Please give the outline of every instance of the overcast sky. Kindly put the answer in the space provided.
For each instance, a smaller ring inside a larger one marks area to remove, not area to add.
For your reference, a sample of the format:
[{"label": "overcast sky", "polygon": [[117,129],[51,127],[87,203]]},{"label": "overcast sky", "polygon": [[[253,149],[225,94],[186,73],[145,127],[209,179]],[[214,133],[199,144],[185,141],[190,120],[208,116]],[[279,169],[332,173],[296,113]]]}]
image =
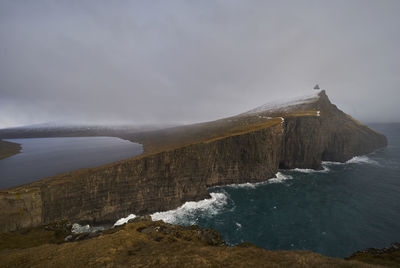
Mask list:
[{"label": "overcast sky", "polygon": [[346,112],[364,122],[385,121],[400,121],[400,0],[349,0],[237,1],[233,0],[211,1],[36,1],[0,0],[0,128],[45,122],[74,123],[132,123],[137,124],[160,123],[185,123],[211,120],[240,113],[275,99],[311,92],[316,83],[326,90],[330,99]]}]

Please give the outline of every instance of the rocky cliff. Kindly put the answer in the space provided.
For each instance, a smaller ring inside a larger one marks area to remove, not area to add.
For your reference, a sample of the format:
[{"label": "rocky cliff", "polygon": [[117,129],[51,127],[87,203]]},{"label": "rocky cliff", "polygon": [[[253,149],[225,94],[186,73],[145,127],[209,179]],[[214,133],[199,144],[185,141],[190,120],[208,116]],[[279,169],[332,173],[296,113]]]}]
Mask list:
[{"label": "rocky cliff", "polygon": [[315,97],[281,107],[270,109],[260,109],[226,119],[170,130],[161,131],[135,137],[145,145],[146,154],[138,157],[117,162],[97,168],[84,169],[59,175],[33,183],[10,189],[0,191],[0,231],[8,231],[47,223],[63,219],[67,219],[73,222],[96,223],[112,222],[131,213],[143,214],[172,209],[187,201],[204,199],[208,197],[207,187],[236,183],[257,182],[272,178],[279,168],[321,168],[321,161],[345,161],[354,156],[368,153],[387,145],[386,138],[351,118],[331,103],[323,90]]}]

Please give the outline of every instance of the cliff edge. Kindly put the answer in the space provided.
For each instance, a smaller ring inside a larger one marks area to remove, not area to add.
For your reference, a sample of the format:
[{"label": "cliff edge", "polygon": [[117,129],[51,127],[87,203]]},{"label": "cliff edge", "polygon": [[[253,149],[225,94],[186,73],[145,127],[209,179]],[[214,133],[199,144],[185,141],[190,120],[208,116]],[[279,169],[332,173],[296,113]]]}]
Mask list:
[{"label": "cliff edge", "polygon": [[304,168],[321,169],[321,161],[333,161],[344,162],[355,156],[369,153],[387,145],[386,138],[350,117],[331,103],[324,90],[313,95],[279,104],[268,104],[237,116],[204,123],[136,134],[129,139],[143,143],[145,151],[143,155],[95,168],[83,169],[51,177],[29,184],[0,191],[0,231],[10,231],[66,219],[73,222],[97,224],[102,223],[111,223],[120,218],[132,213],[141,215],[175,208],[187,201],[196,201],[209,197],[207,187],[236,183],[257,182],[273,178],[279,169]]}]

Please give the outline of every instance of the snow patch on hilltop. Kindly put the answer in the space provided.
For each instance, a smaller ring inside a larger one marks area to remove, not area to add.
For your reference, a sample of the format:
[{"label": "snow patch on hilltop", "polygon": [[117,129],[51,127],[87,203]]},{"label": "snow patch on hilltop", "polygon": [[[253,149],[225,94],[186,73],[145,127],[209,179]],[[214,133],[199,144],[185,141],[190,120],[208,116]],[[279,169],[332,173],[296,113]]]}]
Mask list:
[{"label": "snow patch on hilltop", "polygon": [[283,99],[270,102],[244,113],[242,114],[244,115],[248,115],[260,113],[268,111],[281,110],[285,110],[290,107],[302,104],[306,104],[311,103],[319,99],[319,94],[323,91],[321,90],[317,90],[319,91],[314,91],[313,94],[310,94],[287,99]]}]

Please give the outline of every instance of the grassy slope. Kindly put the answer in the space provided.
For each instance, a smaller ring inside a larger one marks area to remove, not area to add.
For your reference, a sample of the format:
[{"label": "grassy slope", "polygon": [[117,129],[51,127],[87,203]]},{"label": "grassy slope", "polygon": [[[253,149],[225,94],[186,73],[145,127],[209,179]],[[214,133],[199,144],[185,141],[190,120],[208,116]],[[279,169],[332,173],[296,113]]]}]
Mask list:
[{"label": "grassy slope", "polygon": [[3,159],[11,156],[20,152],[21,147],[20,144],[0,140],[0,159]]},{"label": "grassy slope", "polygon": [[[2,242],[0,250],[0,267],[96,267],[100,266],[113,267],[379,267],[355,261],[350,261],[334,258],[330,258],[307,251],[270,251],[258,248],[248,243],[243,243],[234,247],[225,246],[218,233],[212,230],[199,228],[195,226],[189,227],[174,226],[160,222],[147,221],[128,224],[122,227],[109,231],[98,237],[77,242],[63,243],[56,231],[46,231],[37,229],[13,236],[1,235]],[[41,240],[41,243],[31,244],[22,238],[33,239],[38,236],[47,237]],[[13,244],[6,239],[14,239]],[[44,242],[49,239],[48,243]]]},{"label": "grassy slope", "polygon": [[293,113],[279,113],[248,115],[240,115],[209,122],[176,127],[148,132],[136,133],[131,136],[127,136],[124,138],[139,142],[144,145],[145,153],[155,153],[185,146],[192,144],[203,142],[210,142],[218,139],[222,139],[229,136],[239,135],[273,126],[282,123],[281,117],[308,116],[317,116],[317,111],[313,110],[306,110]]}]

